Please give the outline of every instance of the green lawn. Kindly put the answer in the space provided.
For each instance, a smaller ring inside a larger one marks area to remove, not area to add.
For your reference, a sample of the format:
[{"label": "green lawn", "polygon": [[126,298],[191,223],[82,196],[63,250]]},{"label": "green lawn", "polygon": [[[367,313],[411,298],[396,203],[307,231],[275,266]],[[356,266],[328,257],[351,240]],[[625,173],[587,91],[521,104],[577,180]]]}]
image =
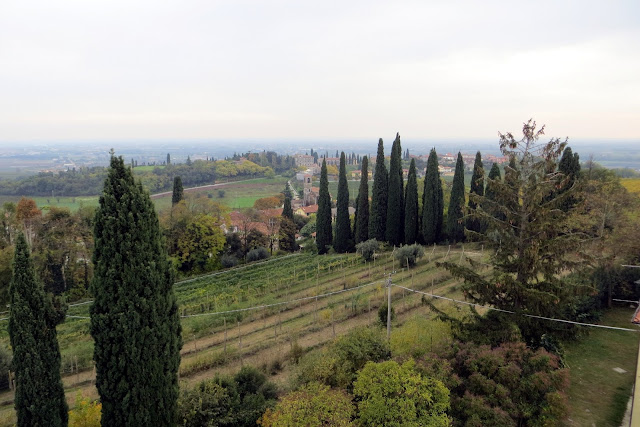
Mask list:
[{"label": "green lawn", "polygon": [[[588,336],[566,345],[566,361],[570,369],[571,384],[568,395],[569,397],[570,413],[567,425],[576,426],[620,426],[631,392],[635,377],[636,363],[640,333],[592,328]],[[628,308],[617,308],[606,312],[600,324],[636,329],[630,322],[634,309]],[[617,373],[614,368],[623,368],[626,373]]]}]

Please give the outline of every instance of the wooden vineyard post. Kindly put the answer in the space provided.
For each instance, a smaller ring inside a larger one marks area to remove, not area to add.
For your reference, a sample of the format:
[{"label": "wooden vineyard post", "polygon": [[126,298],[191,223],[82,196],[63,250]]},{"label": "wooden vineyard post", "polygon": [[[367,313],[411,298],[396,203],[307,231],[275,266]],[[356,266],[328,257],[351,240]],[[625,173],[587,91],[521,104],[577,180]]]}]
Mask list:
[{"label": "wooden vineyard post", "polygon": [[241,364],[242,366],[244,362],[244,360],[242,352],[242,337],[240,329],[240,322],[238,319],[237,324],[237,325],[239,341],[238,347],[240,356]]},{"label": "wooden vineyard post", "polygon": [[371,324],[371,297],[369,297],[368,300],[368,310],[369,324]]},{"label": "wooden vineyard post", "polygon": [[335,325],[334,318],[334,309],[331,309],[331,320],[333,336],[334,340],[336,337]]},{"label": "wooden vineyard post", "polygon": [[387,304],[388,302],[387,313],[387,338],[390,342],[391,334],[391,273],[387,281],[388,293],[388,299]]},{"label": "wooden vineyard post", "polygon": [[225,355],[227,352],[227,330],[226,317],[223,318],[224,328],[224,346],[223,346]]}]

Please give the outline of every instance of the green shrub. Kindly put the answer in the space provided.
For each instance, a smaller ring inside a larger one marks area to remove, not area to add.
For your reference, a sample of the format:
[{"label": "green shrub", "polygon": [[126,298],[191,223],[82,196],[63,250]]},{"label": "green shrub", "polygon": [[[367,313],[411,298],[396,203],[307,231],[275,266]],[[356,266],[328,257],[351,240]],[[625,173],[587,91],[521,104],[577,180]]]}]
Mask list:
[{"label": "green shrub", "polygon": [[380,247],[380,243],[375,239],[369,239],[369,240],[356,244],[356,249],[357,253],[361,254],[365,261],[371,261],[375,253]]},{"label": "green shrub", "polygon": [[248,262],[252,262],[268,258],[269,256],[269,252],[266,248],[262,247],[258,247],[258,248],[253,249],[247,253],[247,260]]},{"label": "green shrub", "polygon": [[421,245],[417,244],[411,245],[406,245],[399,248],[395,251],[395,258],[399,260],[402,266],[407,266],[407,261],[410,266],[414,266],[419,258],[424,257],[424,249]]}]

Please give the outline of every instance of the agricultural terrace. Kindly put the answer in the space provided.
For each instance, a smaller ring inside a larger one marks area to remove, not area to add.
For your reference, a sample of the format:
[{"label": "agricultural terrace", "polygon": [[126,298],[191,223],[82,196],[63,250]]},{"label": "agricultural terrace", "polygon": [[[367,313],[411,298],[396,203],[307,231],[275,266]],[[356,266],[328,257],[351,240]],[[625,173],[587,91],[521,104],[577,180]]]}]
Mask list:
[{"label": "agricultural terrace", "polygon": [[[480,262],[479,272],[485,276],[491,269],[482,262],[488,254],[479,244],[456,247],[440,246],[427,248],[425,256],[409,269],[401,267],[391,251],[379,253],[372,262],[367,263],[357,254],[319,256],[306,253],[296,253],[205,275],[176,283],[175,288],[182,320],[184,342],[180,370],[181,387],[188,388],[219,373],[234,373],[244,364],[254,365],[270,373],[273,380],[286,388],[295,369],[292,359],[292,350],[301,348],[303,352],[314,351],[355,327],[377,324],[377,309],[387,301],[385,283],[391,274],[393,284],[392,291],[392,305],[397,316],[393,326],[394,330],[417,315],[431,318],[435,315],[426,303],[431,300],[438,308],[455,315],[462,315],[469,310],[468,306],[450,301],[432,298],[429,294],[462,300],[459,284],[447,271],[436,266],[436,261],[467,263],[470,258]],[[585,346],[577,344],[568,348],[568,360],[580,367],[575,376],[577,383],[570,391],[572,396],[583,395],[582,388],[597,388],[596,378],[607,376],[606,395],[598,395],[601,409],[593,414],[582,413],[591,400],[588,396],[571,403],[581,415],[576,419],[610,419],[608,406],[626,402],[630,393],[627,385],[632,384],[638,335],[614,331],[617,354],[623,356],[614,362],[625,370],[626,374],[611,375],[608,367],[590,362],[582,362]],[[62,357],[63,380],[70,404],[79,395],[93,399],[98,397],[93,383],[95,376],[92,359],[93,343],[88,331],[90,300],[70,305],[67,320],[57,328]],[[15,420],[12,402],[13,392],[0,393],[0,425],[11,425]],[[612,332],[598,330],[593,334],[605,348],[602,352],[610,351],[606,340]],[[7,344],[9,339],[6,328],[1,328],[0,340]],[[409,292],[399,286],[423,292],[428,295]],[[625,312],[614,319],[621,323]]]}]

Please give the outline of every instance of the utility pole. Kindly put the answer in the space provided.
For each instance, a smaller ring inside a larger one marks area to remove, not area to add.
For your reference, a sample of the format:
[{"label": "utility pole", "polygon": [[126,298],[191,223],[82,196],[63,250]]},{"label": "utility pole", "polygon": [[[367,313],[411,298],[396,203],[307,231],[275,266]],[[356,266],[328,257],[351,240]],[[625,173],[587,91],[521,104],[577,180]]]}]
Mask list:
[{"label": "utility pole", "polygon": [[387,338],[390,342],[391,334],[391,285],[392,287],[391,278],[391,274],[389,274],[387,281],[388,294],[387,321]]},{"label": "utility pole", "polygon": [[[640,418],[640,401],[639,397],[637,393],[640,385],[640,345],[639,345],[637,358],[636,363],[636,368],[635,383],[633,388],[632,397],[632,402],[629,427],[631,427],[637,424],[638,418]],[[640,268],[640,265],[622,265],[622,267],[631,268]],[[636,314],[635,312],[632,321],[635,320]]]}]

